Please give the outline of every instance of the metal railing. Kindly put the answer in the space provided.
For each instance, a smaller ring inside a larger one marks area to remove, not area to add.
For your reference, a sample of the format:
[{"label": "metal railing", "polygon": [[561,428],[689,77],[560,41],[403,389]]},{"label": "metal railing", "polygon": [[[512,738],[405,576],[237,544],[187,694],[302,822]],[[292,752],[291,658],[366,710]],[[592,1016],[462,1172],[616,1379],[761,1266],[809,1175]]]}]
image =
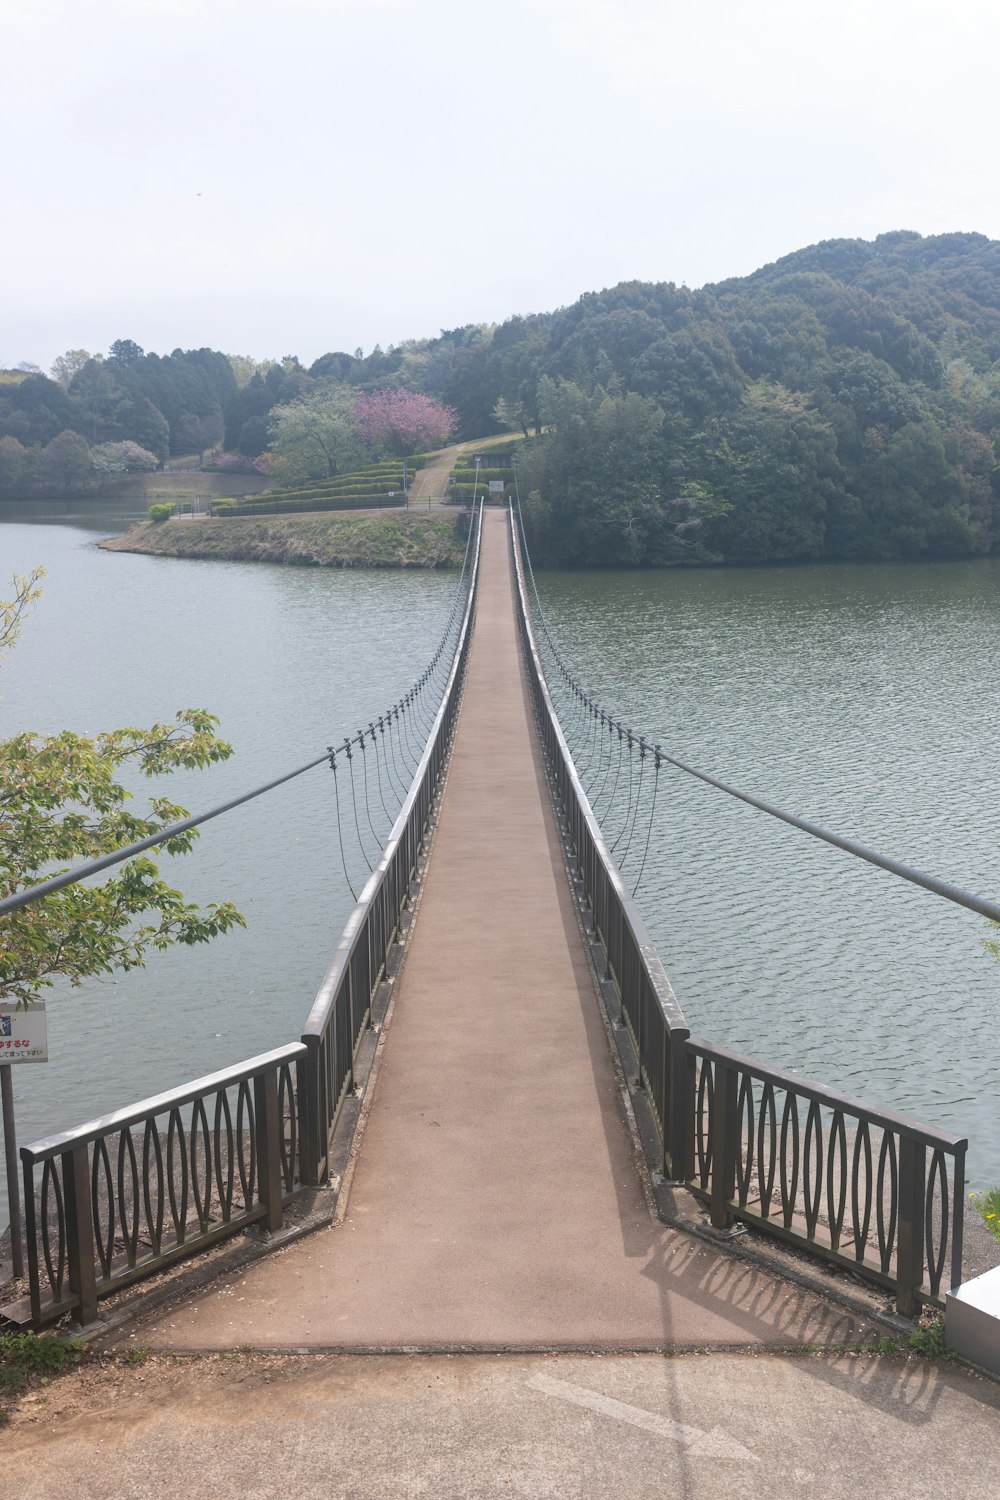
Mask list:
[{"label": "metal railing", "polygon": [[[31,1320],[37,1328],[70,1313],[82,1324],[92,1322],[101,1299],[255,1224],[271,1233],[282,1226],[284,1206],[308,1187],[328,1181],[330,1140],[345,1098],[353,1086],[355,1060],[424,845],[459,708],[475,612],[481,532],[481,507],[470,543],[471,567],[461,624],[446,686],[413,780],[379,861],[360,895],[307,1020],[302,1040],[21,1149]],[[188,823],[192,825],[247,800],[247,796]],[[50,884],[63,884],[77,877],[71,873]],[[122,851],[102,863],[125,857]]]},{"label": "metal railing", "polygon": [[943,1307],[946,1269],[953,1288],[961,1284],[966,1140],[921,1125],[901,1115],[873,1108],[847,1095],[690,1037],[689,1030],[638,908],[625,887],[578,776],[549,692],[529,614],[518,532],[512,510],[511,521],[519,622],[538,726],[554,796],[596,936],[604,948],[607,979],[613,981],[660,1139],[666,1176],[684,1184],[709,1205],[713,1226],[722,1230],[740,1221],[894,1291],[898,1311],[909,1317],[920,1302]]},{"label": "metal railing", "polygon": [[383,973],[417,867],[458,712],[471,642],[477,592],[482,516],[480,507],[473,549],[468,599],[448,682],[415,776],[380,859],[371,874],[350,917],[307,1020],[301,1039],[308,1049],[305,1129],[309,1183],[318,1185],[328,1179],[330,1141],[343,1103],[354,1083],[354,1061],[371,1013],[372,998]]},{"label": "metal railing", "polygon": [[98,1300],[257,1223],[270,1232],[281,1226],[283,1207],[301,1188],[299,1105],[306,1047],[294,1043],[21,1149],[32,1322],[38,1327],[71,1312],[83,1325],[95,1320]]},{"label": "metal railing", "polygon": [[845,1094],[692,1038],[689,1042],[685,1097],[687,1186],[709,1205],[713,1226],[726,1229],[735,1219],[802,1248],[895,1292],[897,1310],[910,1317],[920,1302],[943,1307],[945,1289],[961,1285],[966,1140],[933,1130],[894,1112],[875,1109]]},{"label": "metal railing", "polygon": [[635,1044],[643,1086],[647,1089],[663,1148],[665,1169],[670,1177],[680,1177],[684,1171],[683,1146],[688,1134],[684,1121],[686,1058],[684,1046],[690,1032],[638,908],[625,887],[578,776],[550,696],[527,609],[521,553],[512,510],[511,531],[517,587],[517,612],[539,732],[559,813],[564,817],[568,840],[596,934],[606,950],[606,978],[614,981],[620,1003],[621,1019],[627,1026]]}]

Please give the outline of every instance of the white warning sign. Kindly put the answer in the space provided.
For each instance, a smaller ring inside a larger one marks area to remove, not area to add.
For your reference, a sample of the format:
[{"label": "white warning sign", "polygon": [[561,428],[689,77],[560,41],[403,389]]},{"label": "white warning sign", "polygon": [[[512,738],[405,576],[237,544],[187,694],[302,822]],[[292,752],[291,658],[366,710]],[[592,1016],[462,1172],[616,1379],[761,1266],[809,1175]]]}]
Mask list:
[{"label": "white warning sign", "polygon": [[42,1062],[48,1060],[46,1015],[44,1002],[34,1002],[26,1007],[0,1011],[0,1065],[9,1063]]}]

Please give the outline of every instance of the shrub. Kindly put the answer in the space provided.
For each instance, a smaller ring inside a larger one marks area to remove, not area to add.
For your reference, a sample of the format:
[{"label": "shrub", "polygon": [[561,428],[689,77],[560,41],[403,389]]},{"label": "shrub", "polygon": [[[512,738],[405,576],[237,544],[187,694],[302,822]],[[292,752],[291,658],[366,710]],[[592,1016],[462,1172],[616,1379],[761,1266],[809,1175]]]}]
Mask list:
[{"label": "shrub", "polygon": [[148,512],[149,518],[152,522],[157,523],[170,519],[173,515],[174,511],[173,503],[165,502],[153,504],[148,507]]},{"label": "shrub", "polygon": [[[489,467],[481,466],[479,472],[479,480],[481,484],[490,480],[497,480],[502,479],[506,482],[513,483],[514,470],[510,467]],[[476,473],[474,465],[462,463],[457,463],[452,471],[454,477],[463,481],[474,482]]]},{"label": "shrub", "polygon": [[1000,1188],[994,1187],[983,1192],[972,1196],[972,1203],[983,1219],[987,1227],[996,1239],[1000,1242]]}]

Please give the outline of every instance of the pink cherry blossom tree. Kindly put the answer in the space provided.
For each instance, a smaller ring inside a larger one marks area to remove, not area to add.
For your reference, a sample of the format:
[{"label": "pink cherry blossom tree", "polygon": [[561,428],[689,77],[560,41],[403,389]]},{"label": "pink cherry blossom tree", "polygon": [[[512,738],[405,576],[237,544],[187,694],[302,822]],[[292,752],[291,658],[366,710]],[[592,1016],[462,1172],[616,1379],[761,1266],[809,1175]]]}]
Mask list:
[{"label": "pink cherry blossom tree", "polygon": [[376,449],[395,455],[403,456],[444,441],[457,430],[458,414],[454,409],[424,394],[401,389],[382,389],[358,396],[352,411],[352,419],[363,438]]}]

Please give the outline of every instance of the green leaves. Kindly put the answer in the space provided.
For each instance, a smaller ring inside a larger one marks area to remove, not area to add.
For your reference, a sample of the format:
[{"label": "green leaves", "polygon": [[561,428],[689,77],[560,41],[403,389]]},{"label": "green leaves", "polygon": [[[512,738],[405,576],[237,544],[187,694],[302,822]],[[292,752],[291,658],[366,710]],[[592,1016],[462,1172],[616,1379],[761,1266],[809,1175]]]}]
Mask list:
[{"label": "green leaves", "polygon": [[[178,712],[173,723],[158,722],[147,728],[130,726],[90,738],[67,731],[48,737],[22,733],[0,744],[0,897],[34,885],[80,862],[101,857],[157,833],[188,816],[185,809],[164,796],[154,796],[144,810],[133,810],[122,772],[129,766],[151,779],[179,769],[198,769],[230,758],[233,747],[216,737],[217,718],[202,708]],[[145,855],[130,861],[99,885],[77,884],[28,905],[0,920],[0,1000],[26,1004],[61,976],[76,985],[91,976],[141,966],[148,949],[205,942],[245,922],[231,902],[198,908],[160,877],[156,863]],[[24,611],[39,592],[37,573],[15,581],[15,599],[0,605],[0,652],[14,641]],[[196,829],[171,836],[162,847],[170,856],[189,852],[197,835]]]},{"label": "green leaves", "polygon": [[0,601],[0,658],[14,643],[18,636],[25,613],[41,595],[41,580],[44,576],[44,568],[38,567],[25,576],[13,574],[14,596],[11,600]]}]

